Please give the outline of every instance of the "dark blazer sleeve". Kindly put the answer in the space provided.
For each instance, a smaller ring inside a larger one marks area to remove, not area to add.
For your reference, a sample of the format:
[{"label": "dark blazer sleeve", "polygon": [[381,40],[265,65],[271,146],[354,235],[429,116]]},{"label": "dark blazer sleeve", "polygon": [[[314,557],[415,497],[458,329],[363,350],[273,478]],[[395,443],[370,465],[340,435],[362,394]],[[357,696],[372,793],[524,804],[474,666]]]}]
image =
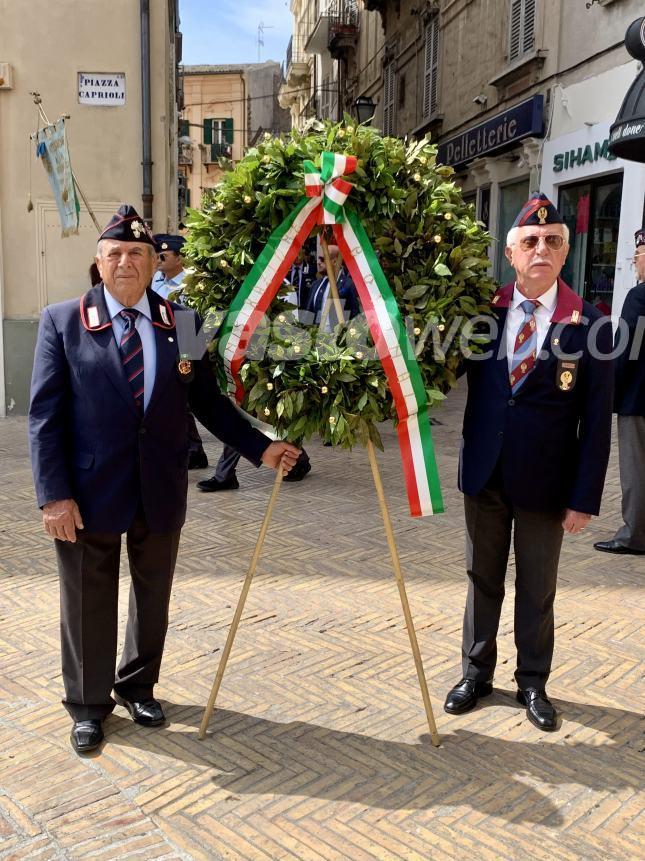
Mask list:
[{"label": "dark blazer sleeve", "polygon": [[66,435],[68,419],[68,402],[70,395],[69,370],[61,338],[56,328],[49,309],[45,308],[41,316],[34,358],[29,415],[29,438],[31,462],[38,505],[42,507],[49,502],[72,498],[72,486],[68,447],[66,443]]},{"label": "dark blazer sleeve", "polygon": [[253,427],[238,411],[227,397],[221,393],[214,372],[213,364],[207,355],[199,361],[195,362],[195,376],[189,387],[189,401],[191,410],[203,425],[224,443],[238,451],[246,458],[257,466],[261,465],[261,457],[272,440]]},{"label": "dark blazer sleeve", "polygon": [[[612,353],[613,343],[611,320],[608,316],[597,330],[594,350],[587,347],[587,365],[580,381],[582,388],[580,395],[582,405],[579,426],[578,454],[574,479],[567,507],[575,511],[595,515],[599,513],[610,450],[614,376],[613,360],[607,357]],[[594,342],[593,332],[590,341],[592,349]]]}]

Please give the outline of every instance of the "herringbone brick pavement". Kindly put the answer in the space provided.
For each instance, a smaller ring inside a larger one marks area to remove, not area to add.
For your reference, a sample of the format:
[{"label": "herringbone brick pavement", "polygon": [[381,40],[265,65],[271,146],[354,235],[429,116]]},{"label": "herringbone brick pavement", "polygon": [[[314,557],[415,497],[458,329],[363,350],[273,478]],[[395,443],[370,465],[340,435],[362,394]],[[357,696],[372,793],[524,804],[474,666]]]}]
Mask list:
[{"label": "herringbone brick pavement", "polygon": [[[170,721],[164,729],[148,730],[135,726],[120,707],[105,723],[107,742],[98,755],[79,760],[68,744],[69,719],[60,704],[57,583],[52,549],[41,528],[31,486],[23,418],[0,422],[0,448],[3,462],[0,575],[0,859],[327,859],[331,861],[461,859],[610,859],[642,859],[643,765],[639,761],[644,562],[636,557],[615,558],[594,552],[592,541],[610,536],[618,521],[620,494],[614,450],[602,516],[581,537],[565,538],[557,603],[556,665],[548,690],[565,717],[560,731],[546,736],[530,726],[513,697],[512,570],[502,619],[496,691],[472,714],[450,718],[440,709],[446,690],[459,678],[459,641],[465,589],[461,500],[454,486],[463,393],[455,392],[436,417],[443,423],[434,428],[448,513],[418,522],[408,517],[394,433],[385,429],[386,453],[379,457],[442,742],[441,749],[432,748],[365,452],[340,452],[311,443],[313,471],[302,484],[284,485],[206,741],[197,741],[198,727],[273,480],[270,472],[240,465],[240,491],[213,495],[199,494],[192,485],[174,589],[166,654],[158,691]],[[220,446],[206,435],[207,450],[214,463]],[[121,604],[125,612],[127,581],[124,574]]]}]

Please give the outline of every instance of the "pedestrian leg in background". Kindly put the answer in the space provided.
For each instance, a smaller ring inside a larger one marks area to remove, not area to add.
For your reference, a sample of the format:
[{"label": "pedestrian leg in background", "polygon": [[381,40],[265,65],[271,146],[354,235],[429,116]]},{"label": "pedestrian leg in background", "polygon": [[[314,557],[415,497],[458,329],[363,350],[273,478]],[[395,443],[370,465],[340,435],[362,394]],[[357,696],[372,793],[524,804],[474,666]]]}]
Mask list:
[{"label": "pedestrian leg in background", "polygon": [[199,469],[208,467],[208,461],[201,438],[197,429],[194,417],[189,410],[188,417],[188,442],[189,454],[188,469]]},{"label": "pedestrian leg in background", "polygon": [[[211,478],[198,482],[196,487],[205,492],[213,492],[224,490],[239,489],[239,484],[236,474],[236,468],[241,456],[235,448],[225,445],[217,464],[215,472]],[[310,459],[303,448],[296,463],[288,475],[284,477],[282,481],[301,481],[311,469]]]},{"label": "pedestrian leg in background", "polygon": [[239,483],[236,474],[236,468],[241,456],[237,450],[227,445],[225,445],[216,466],[215,472],[210,478],[198,482],[197,487],[204,492],[214,492],[222,490],[230,490],[239,488]]},{"label": "pedestrian leg in background", "polygon": [[614,540],[624,547],[645,552],[645,417],[632,415],[619,415],[617,419],[618,433],[620,479],[622,494],[622,513],[624,524],[615,534]]}]

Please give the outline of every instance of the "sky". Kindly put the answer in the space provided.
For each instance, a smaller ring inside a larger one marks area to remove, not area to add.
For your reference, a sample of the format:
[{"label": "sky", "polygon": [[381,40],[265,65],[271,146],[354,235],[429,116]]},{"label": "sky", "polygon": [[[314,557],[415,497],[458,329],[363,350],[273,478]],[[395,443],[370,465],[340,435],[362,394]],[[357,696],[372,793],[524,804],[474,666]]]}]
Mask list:
[{"label": "sky", "polygon": [[258,26],[261,22],[265,25],[264,36],[264,45],[261,49],[260,61],[270,60],[283,61],[289,39],[292,33],[292,16],[289,9],[289,0],[179,0],[180,28],[183,34],[182,63],[188,65],[202,64],[247,63],[258,61]]}]

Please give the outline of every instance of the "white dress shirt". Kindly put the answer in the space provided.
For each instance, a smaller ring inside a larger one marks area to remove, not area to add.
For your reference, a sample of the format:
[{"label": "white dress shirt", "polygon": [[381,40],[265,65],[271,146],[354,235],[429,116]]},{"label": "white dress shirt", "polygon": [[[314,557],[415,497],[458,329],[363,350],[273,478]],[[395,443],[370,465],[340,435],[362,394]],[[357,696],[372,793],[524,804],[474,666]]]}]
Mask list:
[{"label": "white dress shirt", "polygon": [[[144,375],[144,412],[147,407],[153,390],[156,373],[156,344],[148,296],[144,293],[138,303],[132,307],[140,312],[137,316],[135,325],[141,339],[143,351]],[[104,294],[107,307],[112,323],[113,332],[118,348],[125,328],[125,321],[120,315],[120,311],[126,307],[116,300],[104,285]]]},{"label": "white dress shirt", "polygon": [[[539,359],[541,349],[551,324],[551,320],[557,304],[557,281],[548,290],[539,297],[539,303],[534,312],[536,323],[536,335],[537,339],[536,350],[537,355]],[[506,342],[509,373],[512,369],[515,344],[518,335],[521,329],[525,314],[520,304],[528,298],[520,292],[515,284],[513,294],[506,321]]]}]

